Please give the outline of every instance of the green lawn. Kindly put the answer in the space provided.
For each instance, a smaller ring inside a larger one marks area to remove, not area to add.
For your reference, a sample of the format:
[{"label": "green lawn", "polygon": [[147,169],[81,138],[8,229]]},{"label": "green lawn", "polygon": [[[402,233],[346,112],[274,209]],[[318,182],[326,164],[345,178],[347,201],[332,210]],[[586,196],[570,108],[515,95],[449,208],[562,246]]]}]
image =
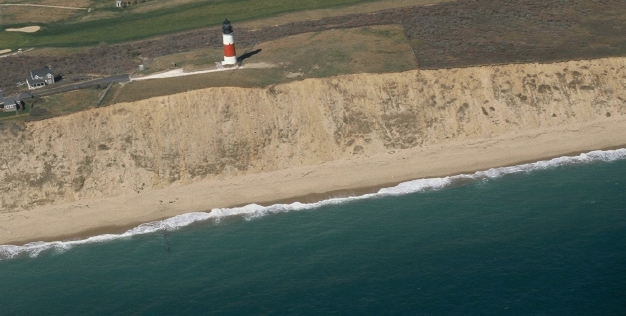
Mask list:
[{"label": "green lawn", "polygon": [[23,109],[11,112],[0,112],[0,122],[12,121],[24,118],[25,117],[29,114],[31,107],[32,106],[28,103],[25,104],[25,109]]},{"label": "green lawn", "polygon": [[[235,28],[237,22],[269,17],[284,13],[324,8],[336,7],[376,1],[381,0],[301,0],[295,1],[273,0],[211,0],[205,2],[188,4],[146,13],[133,13],[132,9],[123,10],[117,9],[116,17],[94,21],[74,23],[58,23],[42,25],[43,29],[39,32],[30,34],[11,32],[0,32],[0,42],[3,48],[16,49],[22,47],[69,47],[88,46],[104,42],[111,43],[143,39],[154,36],[179,32],[204,27],[219,26],[225,17],[235,22]],[[14,27],[19,25],[2,25],[1,28]],[[116,10],[113,8],[105,10]]]}]

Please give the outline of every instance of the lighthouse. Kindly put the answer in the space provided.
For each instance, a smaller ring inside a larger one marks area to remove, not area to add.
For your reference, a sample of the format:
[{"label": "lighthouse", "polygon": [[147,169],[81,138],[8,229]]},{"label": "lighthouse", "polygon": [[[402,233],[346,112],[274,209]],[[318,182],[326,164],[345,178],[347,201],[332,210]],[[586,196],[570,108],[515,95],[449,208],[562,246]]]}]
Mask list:
[{"label": "lighthouse", "polygon": [[237,63],[237,59],[235,51],[233,32],[232,26],[229,20],[227,18],[223,23],[222,32],[223,36],[224,58],[223,65],[234,65]]}]

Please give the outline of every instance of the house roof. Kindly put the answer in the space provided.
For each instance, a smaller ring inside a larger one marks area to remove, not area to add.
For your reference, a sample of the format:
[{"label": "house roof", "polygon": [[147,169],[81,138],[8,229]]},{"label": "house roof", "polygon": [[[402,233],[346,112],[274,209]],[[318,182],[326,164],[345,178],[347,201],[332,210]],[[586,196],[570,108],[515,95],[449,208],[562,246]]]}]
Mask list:
[{"label": "house roof", "polygon": [[18,95],[11,96],[7,97],[3,97],[2,91],[0,89],[0,104],[9,105],[16,104],[20,104],[22,99],[30,98],[34,97],[31,94],[27,93],[21,93]]},{"label": "house roof", "polygon": [[26,79],[29,85],[32,85],[30,86],[37,84],[44,83],[46,82],[42,79],[32,79],[31,77],[27,77]]},{"label": "house roof", "polygon": [[48,75],[48,74],[52,74],[51,70],[49,68],[45,67],[43,68],[42,68],[34,70],[31,71],[31,76],[35,76],[44,77]]},{"label": "house roof", "polygon": [[20,93],[17,97],[20,100],[28,99],[29,98],[33,98],[33,95],[29,93],[25,92]]},{"label": "house roof", "polygon": [[13,105],[17,104],[21,102],[16,96],[11,96],[2,99],[1,103],[4,103],[5,106],[9,105]]}]

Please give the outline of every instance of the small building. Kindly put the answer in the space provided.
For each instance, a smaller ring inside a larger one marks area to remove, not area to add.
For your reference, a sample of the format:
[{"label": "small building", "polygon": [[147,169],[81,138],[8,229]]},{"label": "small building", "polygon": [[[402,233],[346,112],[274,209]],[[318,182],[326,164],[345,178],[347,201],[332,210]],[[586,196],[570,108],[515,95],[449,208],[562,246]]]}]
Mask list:
[{"label": "small building", "polygon": [[122,2],[121,0],[117,0],[116,3],[116,7],[121,8],[122,8]]},{"label": "small building", "polygon": [[6,112],[11,112],[16,111],[21,108],[21,101],[19,100],[15,97],[8,97],[3,99],[3,111]]},{"label": "small building", "polygon": [[32,98],[32,95],[25,93],[16,96],[4,97],[2,92],[0,89],[0,111],[5,112],[10,112],[19,110],[24,108],[24,102],[20,101],[24,98]]},{"label": "small building", "polygon": [[51,71],[49,67],[42,68],[30,71],[29,75],[26,80],[30,90],[40,88],[48,84],[53,84],[55,81],[54,76]]}]

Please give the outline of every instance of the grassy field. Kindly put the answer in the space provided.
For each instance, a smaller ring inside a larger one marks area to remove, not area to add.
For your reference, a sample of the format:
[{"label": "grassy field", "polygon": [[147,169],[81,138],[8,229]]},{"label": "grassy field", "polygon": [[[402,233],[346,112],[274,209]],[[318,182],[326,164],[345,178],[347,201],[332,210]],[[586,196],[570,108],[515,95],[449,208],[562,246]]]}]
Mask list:
[{"label": "grassy field", "polygon": [[0,123],[7,122],[17,121],[21,121],[28,117],[31,107],[29,103],[25,104],[24,109],[16,110],[18,111],[8,112],[0,112]]},{"label": "grassy field", "polygon": [[[69,23],[44,23],[41,31],[29,34],[10,32],[0,32],[0,43],[5,48],[15,49],[21,47],[66,47],[89,46],[104,42],[111,43],[143,39],[154,36],[174,33],[197,28],[220,25],[224,18],[239,21],[245,21],[264,18],[290,12],[346,6],[377,1],[378,0],[306,0],[294,1],[272,0],[215,0],[211,1],[187,3],[174,7],[160,9],[147,12],[139,12],[139,10],[121,10],[114,7],[112,1],[108,1],[111,5],[99,10],[112,12],[116,16],[92,21]],[[24,26],[30,23],[13,24],[13,20],[3,16],[1,28]],[[83,15],[91,14],[86,11],[81,11]],[[79,22],[82,17],[74,17]]]},{"label": "grassy field", "polygon": [[187,72],[215,68],[215,63],[223,59],[223,48],[216,48],[212,47],[210,48],[200,49],[187,52],[168,55],[152,59],[147,65],[147,70],[136,72],[141,75],[145,75],[177,68],[182,68]]},{"label": "grassy field", "polygon": [[105,87],[93,87],[95,88],[90,88],[62,93],[35,99],[33,108],[43,108],[53,116],[57,116],[71,113],[95,106],[98,99],[103,92]]},{"label": "grassy field", "polygon": [[[246,50],[259,52],[242,61],[243,68],[238,70],[163,79],[136,81],[117,88],[111,92],[112,97],[104,101],[108,103],[130,102],[156,96],[173,94],[190,90],[219,86],[261,87],[300,79],[326,77],[342,74],[398,72],[417,68],[417,63],[400,25],[387,25],[301,34],[263,43],[253,47],[241,48],[240,55]],[[155,72],[170,69],[173,62],[187,70],[214,68],[214,62],[222,59],[221,51],[209,49],[182,54],[178,54],[157,58],[148,64],[149,71]],[[274,65],[270,68],[245,68],[255,64]]]},{"label": "grassy field", "polygon": [[72,91],[39,98],[25,99],[25,109],[14,112],[0,112],[0,123],[7,122],[30,120],[38,120],[68,114],[86,109],[95,106],[104,89],[103,87]]}]

